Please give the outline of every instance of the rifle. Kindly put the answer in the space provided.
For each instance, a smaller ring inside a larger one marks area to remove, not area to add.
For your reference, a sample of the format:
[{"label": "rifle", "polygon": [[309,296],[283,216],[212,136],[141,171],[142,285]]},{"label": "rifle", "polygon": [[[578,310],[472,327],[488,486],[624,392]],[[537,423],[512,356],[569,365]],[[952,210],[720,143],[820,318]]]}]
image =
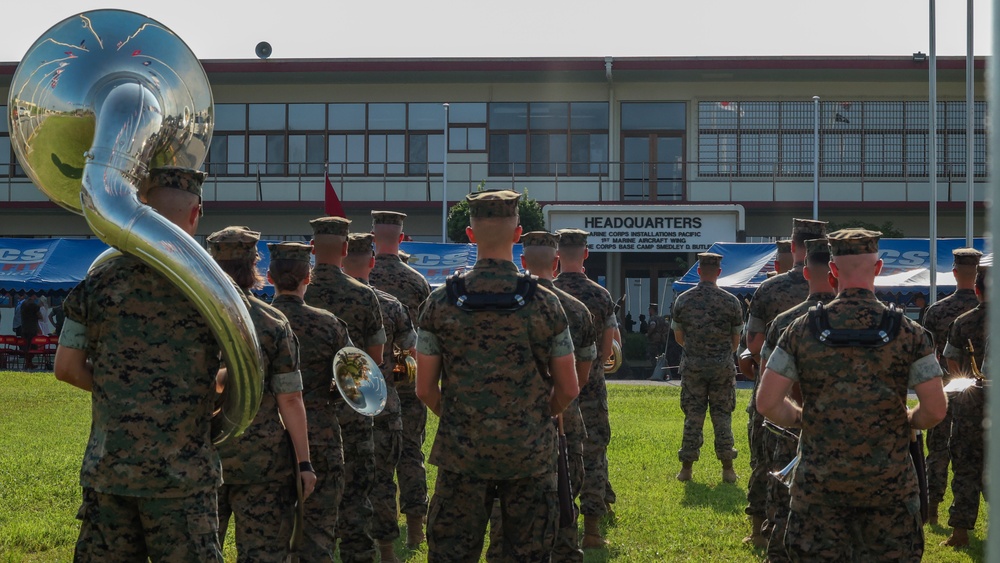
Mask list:
[{"label": "rifle", "polygon": [[566,436],[564,432],[563,418],[561,414],[554,418],[558,428],[557,470],[558,478],[559,522],[559,528],[576,527],[577,515],[570,479],[569,471],[568,448]]}]

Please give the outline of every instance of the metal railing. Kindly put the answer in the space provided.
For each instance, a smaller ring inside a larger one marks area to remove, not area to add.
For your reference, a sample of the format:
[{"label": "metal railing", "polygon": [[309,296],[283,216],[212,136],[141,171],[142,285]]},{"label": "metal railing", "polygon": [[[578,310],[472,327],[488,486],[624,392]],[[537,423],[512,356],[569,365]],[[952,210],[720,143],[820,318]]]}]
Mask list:
[{"label": "metal railing", "polygon": [[[579,163],[553,162],[546,166],[550,174],[529,174],[532,169],[539,170],[539,163],[448,162],[448,193],[450,198],[473,192],[483,183],[490,188],[509,188],[528,192],[536,199],[544,201],[582,201],[605,202],[651,201],[684,203],[710,201],[777,200],[788,197],[783,187],[795,184],[799,190],[807,183],[810,191],[802,197],[811,200],[812,162],[787,162],[720,163],[713,161]],[[387,201],[398,198],[400,190],[406,191],[405,201],[440,202],[442,178],[440,163],[386,162],[359,162],[329,166],[329,178],[339,198],[349,201]],[[252,172],[238,175],[215,174],[209,176],[205,186],[208,200],[270,201],[274,200],[309,201],[322,200],[325,183],[322,164],[295,162],[210,164],[211,168],[235,165]],[[871,195],[871,188],[883,185],[921,186],[929,182],[926,167],[898,162],[869,162],[859,163],[821,163],[820,185],[825,191],[836,185],[860,187],[860,201],[885,201]],[[0,202],[34,201],[41,198],[18,166],[6,165],[0,169]],[[965,199],[965,163],[939,163],[938,179],[943,187],[945,201],[956,201]],[[861,173],[822,173],[836,167],[858,167]],[[866,174],[865,170],[900,170],[902,175]],[[567,172],[582,166],[598,171],[592,174],[571,174]],[[422,174],[405,174],[415,166],[422,166]],[[976,183],[984,187],[987,177],[976,175]],[[509,170],[504,174],[489,174],[491,168]],[[358,170],[370,171],[377,167],[381,173],[350,173]],[[282,174],[265,173],[280,166]],[[227,197],[227,189],[230,195],[239,190],[239,198]],[[274,197],[274,189],[281,190],[279,199]],[[707,189],[713,190],[710,198],[703,195]]]}]

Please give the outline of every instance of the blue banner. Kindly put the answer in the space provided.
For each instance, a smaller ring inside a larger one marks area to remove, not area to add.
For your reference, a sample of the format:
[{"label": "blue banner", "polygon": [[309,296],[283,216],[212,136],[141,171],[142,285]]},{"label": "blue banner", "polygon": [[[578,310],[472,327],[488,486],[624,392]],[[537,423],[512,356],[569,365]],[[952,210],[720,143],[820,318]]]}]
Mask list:
[{"label": "blue banner", "polygon": [[84,278],[93,260],[109,247],[99,239],[29,239],[5,238],[0,240],[0,290],[11,291],[63,291],[71,289]]}]

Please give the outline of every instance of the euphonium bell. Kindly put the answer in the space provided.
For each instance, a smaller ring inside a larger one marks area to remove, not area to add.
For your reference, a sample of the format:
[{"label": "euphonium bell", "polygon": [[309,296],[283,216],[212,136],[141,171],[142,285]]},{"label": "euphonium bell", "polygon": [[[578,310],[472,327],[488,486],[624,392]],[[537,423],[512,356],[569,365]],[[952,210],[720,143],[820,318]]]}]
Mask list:
[{"label": "euphonium bell", "polygon": [[622,364],[622,350],[618,340],[612,340],[612,353],[604,362],[604,374],[613,374],[618,371]]},{"label": "euphonium bell", "polygon": [[797,454],[785,467],[780,470],[770,472],[770,475],[779,481],[783,485],[786,487],[790,487],[792,483],[794,470],[800,462],[800,458]]},{"label": "euphonium bell", "polygon": [[388,394],[385,380],[376,362],[364,351],[355,347],[344,347],[336,353],[333,362],[333,380],[331,386],[336,388],[348,405],[361,414],[368,416],[374,416],[382,412],[386,404]]},{"label": "euphonium bell", "polygon": [[192,238],[137,199],[137,188],[152,167],[172,166],[196,169],[202,165],[211,141],[214,119],[212,93],[203,67],[187,46],[165,26],[140,14],[118,10],[99,10],[70,17],[49,29],[25,54],[11,81],[8,110],[12,146],[27,175],[53,202],[84,217],[94,234],[108,245],[139,258],[176,284],[204,316],[219,342],[229,372],[219,412],[212,420],[212,438],[216,443],[239,433],[253,420],[259,406],[263,383],[262,361],[257,338],[243,297],[206,251]]}]

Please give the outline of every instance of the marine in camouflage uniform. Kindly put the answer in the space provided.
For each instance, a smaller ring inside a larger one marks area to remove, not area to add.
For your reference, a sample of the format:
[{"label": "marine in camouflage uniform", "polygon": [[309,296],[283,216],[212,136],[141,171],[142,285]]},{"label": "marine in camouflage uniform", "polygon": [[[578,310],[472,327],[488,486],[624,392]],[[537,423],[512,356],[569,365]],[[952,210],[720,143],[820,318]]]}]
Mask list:
[{"label": "marine in camouflage uniform", "polygon": [[[292,459],[309,463],[308,434],[299,367],[298,342],[284,314],[249,294],[250,290],[263,282],[256,270],[258,257],[256,247],[260,234],[245,227],[229,227],[208,236],[209,253],[244,292],[250,304],[249,312],[265,359],[264,391],[256,417],[241,436],[228,439],[218,447],[223,467],[223,486],[218,490],[220,544],[224,542],[231,516],[236,515],[236,547],[239,562],[282,562],[287,555],[292,529],[292,510],[295,500],[295,473]],[[290,447],[289,435],[303,451],[294,454]],[[283,425],[290,427],[287,436]]]},{"label": "marine in camouflage uniform", "polygon": [[297,553],[301,562],[333,561],[336,547],[336,529],[338,510],[344,492],[344,457],[340,426],[337,418],[338,406],[345,401],[332,384],[332,366],[335,355],[342,348],[353,345],[349,337],[347,325],[330,312],[306,305],[303,298],[309,273],[309,263],[312,247],[301,243],[268,244],[271,255],[269,275],[277,291],[272,305],[286,316],[300,343],[300,367],[303,385],[303,398],[306,406],[312,459],[318,478],[313,494],[309,496],[304,505],[305,522],[302,540]]},{"label": "marine in camouflage uniform", "polygon": [[647,334],[648,343],[647,348],[647,360],[654,366],[656,365],[658,356],[666,352],[667,336],[670,324],[666,317],[657,314],[657,303],[650,303],[649,308],[649,312]]},{"label": "marine in camouflage uniform", "polygon": [[[84,498],[77,516],[82,522],[74,556],[75,561],[223,561],[219,542],[216,491],[221,484],[221,463],[211,440],[211,419],[214,406],[219,349],[210,328],[194,305],[166,278],[133,256],[121,255],[94,267],[64,300],[66,318],[57,353],[56,378],[92,392],[92,424],[79,476]],[[152,169],[140,196],[155,209],[180,209],[180,213],[167,213],[165,217],[190,235],[197,229],[203,173],[181,168]]]},{"label": "marine in camouflage uniform", "polygon": [[[323,217],[309,222],[313,228],[316,263],[312,273],[312,282],[305,294],[305,303],[330,311],[347,324],[351,340],[373,358],[381,358],[386,338],[377,297],[371,288],[344,273],[341,268],[346,249],[350,220],[338,217]],[[372,419],[357,412],[344,402],[337,402],[338,414],[344,447],[345,469],[345,487],[339,513],[338,526],[341,559],[346,563],[357,561],[374,561],[377,555],[371,531],[373,510],[369,497],[373,483],[375,460]]]},{"label": "marine in camouflage uniform", "polygon": [[[978,515],[980,497],[983,493],[983,463],[985,456],[983,401],[985,393],[981,382],[956,397],[950,439],[950,449],[954,474],[952,482],[953,503],[949,510],[949,524],[953,529],[952,535],[942,544],[957,547],[968,544],[968,532],[974,528]],[[982,302],[975,308],[959,316],[952,324],[944,353],[953,374],[971,375],[973,360],[977,366],[984,366],[988,344],[987,325],[986,279],[988,268],[980,267],[975,284],[977,294]],[[971,341],[974,353],[970,354],[968,346]]]},{"label": "marine in camouflage uniform", "polygon": [[[427,408],[416,396],[413,383],[404,374],[395,374],[395,387],[399,396],[403,427],[400,457],[396,470],[399,489],[399,509],[407,518],[407,546],[415,550],[423,540],[423,528],[428,504],[427,481],[423,450],[427,417]],[[405,263],[409,256],[397,249],[402,238],[405,214],[391,211],[372,211],[373,230],[376,250],[375,265],[370,274],[371,283],[376,287],[389,293],[401,301],[408,311],[413,328],[417,328],[417,313],[420,306],[430,293],[430,286],[421,274]]]},{"label": "marine in camouflage uniform", "polygon": [[[921,319],[922,325],[932,334],[941,365],[946,374],[945,383],[950,379],[947,368],[947,359],[942,355],[948,339],[948,330],[954,320],[960,315],[976,307],[979,302],[974,289],[976,268],[979,263],[982,253],[972,248],[953,249],[954,264],[953,269],[957,287],[955,292],[927,308]],[[949,413],[941,424],[927,431],[927,454],[926,463],[929,503],[929,524],[936,524],[938,520],[938,505],[942,502],[947,485],[948,467],[950,461],[949,446],[952,419],[949,407]]]},{"label": "marine in camouflage uniform", "polygon": [[[802,274],[806,252],[805,240],[825,237],[826,231],[826,222],[795,218],[793,222],[791,242],[786,249],[792,254],[792,264],[790,269],[767,279],[756,290],[749,307],[745,332],[748,348],[755,363],[760,367],[760,352],[770,323],[781,313],[803,302],[809,296],[808,284]],[[766,520],[767,514],[774,511],[767,505],[769,473],[772,466],[770,454],[764,441],[763,417],[757,412],[755,401],[760,376],[755,379],[751,398],[747,408],[751,474],[748,483],[748,504],[745,511],[752,519],[752,532],[744,541],[761,547],[770,535],[770,527]],[[778,255],[787,262],[784,241],[777,241],[776,248]]]},{"label": "marine in camouflage uniform", "polygon": [[[578,379],[583,386],[589,376],[591,364],[597,359],[596,339],[598,335],[589,311],[584,304],[567,293],[555,287],[552,281],[557,261],[558,235],[542,231],[533,231],[522,235],[520,241],[524,250],[521,257],[522,267],[538,277],[539,284],[556,294],[566,314],[573,343]],[[584,477],[583,446],[586,436],[586,430],[578,399],[574,400],[562,414],[567,445],[570,490],[575,498],[579,496]],[[558,529],[556,543],[552,553],[552,562],[582,562],[584,553],[580,549],[576,522],[571,526]],[[502,552],[501,517],[499,504],[495,504],[490,522],[491,540],[487,555],[488,562],[498,561]]]},{"label": "marine in camouflage uniform", "polygon": [[682,379],[680,404],[685,416],[682,444],[678,456],[683,466],[677,478],[683,482],[692,479],[692,464],[699,459],[699,452],[703,442],[703,432],[706,410],[710,410],[714,431],[716,456],[722,462],[724,482],[734,483],[737,478],[731,462],[737,456],[731,427],[732,413],[735,408],[735,366],[733,359],[742,327],[742,309],[736,297],[717,287],[716,281],[721,271],[721,255],[713,253],[700,253],[698,271],[701,280],[696,287],[678,296],[673,305],[672,327],[679,342],[684,348],[681,364]]},{"label": "marine in camouflage uniform", "polygon": [[[379,301],[386,337],[381,365],[382,374],[387,384],[387,400],[383,411],[374,418],[373,436],[376,456],[375,475],[372,491],[369,496],[374,512],[372,534],[379,544],[382,563],[397,561],[393,548],[393,542],[399,535],[397,504],[397,490],[394,477],[400,455],[403,427],[401,418],[399,396],[393,383],[396,364],[395,349],[409,350],[416,345],[416,336],[406,307],[397,299],[384,291],[374,288]],[[350,233],[348,244],[348,255],[344,262],[344,271],[364,283],[368,284],[371,270],[374,264],[373,235],[369,233]]]},{"label": "marine in camouflage uniform", "polygon": [[[792,321],[807,313],[809,309],[819,303],[828,303],[836,297],[834,288],[829,285],[829,246],[826,238],[806,240],[806,267],[803,271],[808,281],[810,293],[806,301],[778,315],[769,326],[764,344],[761,350],[761,360],[765,366],[777,344],[780,336]],[[767,559],[769,563],[780,563],[790,560],[784,545],[784,536],[789,508],[790,496],[788,487],[777,479],[769,478],[767,482],[767,516],[770,527],[767,542]],[[767,458],[770,464],[766,469],[769,473],[783,469],[792,461],[796,454],[797,442],[784,435],[780,436],[765,430],[759,443],[768,453]],[[801,395],[797,387],[793,386],[792,395],[796,400],[801,400]]]},{"label": "marine in camouflage uniform", "polygon": [[[916,473],[909,452],[911,428],[929,428],[945,416],[946,402],[941,385],[941,372],[930,337],[921,326],[900,314],[895,317],[899,328],[888,344],[877,338],[877,330],[883,326],[887,307],[874,297],[874,276],[879,269],[878,240],[881,233],[859,229],[843,229],[828,236],[833,260],[832,270],[840,285],[838,297],[824,308],[817,321],[830,327],[824,334],[831,342],[823,343],[814,335],[810,315],[797,318],[784,332],[768,362],[758,392],[757,405],[766,417],[782,427],[801,427],[798,464],[792,478],[790,511],[784,540],[792,561],[919,561],[924,550]],[[841,336],[842,331],[865,331],[876,336],[871,345],[852,345]],[[802,393],[802,409],[786,396],[797,381]],[[906,409],[907,389],[914,388],[920,404],[912,409]]]},{"label": "marine in camouflage uniform", "polygon": [[556,232],[560,236],[558,252],[562,271],[553,282],[555,286],[584,303],[590,312],[597,332],[597,359],[593,362],[588,382],[580,391],[579,403],[587,431],[584,447],[584,481],[580,496],[580,510],[584,516],[585,534],[583,542],[583,548],[601,547],[607,544],[600,531],[600,518],[609,512],[614,496],[608,473],[607,449],[611,439],[606,382],[604,372],[604,360],[612,353],[607,343],[618,327],[614,309],[614,301],[607,290],[586,276],[583,270],[584,261],[589,254],[587,247],[588,232],[578,229],[563,229]]},{"label": "marine in camouflage uniform", "polygon": [[[517,233],[517,192],[489,190],[468,195],[472,237],[477,246],[478,258],[474,267],[461,277],[465,305],[485,302],[481,310],[464,310],[451,298],[447,284],[432,292],[421,308],[419,317],[417,394],[441,418],[429,460],[439,468],[434,495],[430,503],[427,527],[428,561],[463,562],[478,560],[494,498],[500,499],[503,523],[503,556],[505,561],[549,561],[558,522],[558,491],[556,471],[556,432],[551,416],[562,411],[578,393],[568,321],[556,295],[539,285],[531,292],[520,292],[524,306],[517,306],[513,293],[526,284],[511,259],[513,242]],[[511,304],[500,310],[489,305],[490,300]]]}]

